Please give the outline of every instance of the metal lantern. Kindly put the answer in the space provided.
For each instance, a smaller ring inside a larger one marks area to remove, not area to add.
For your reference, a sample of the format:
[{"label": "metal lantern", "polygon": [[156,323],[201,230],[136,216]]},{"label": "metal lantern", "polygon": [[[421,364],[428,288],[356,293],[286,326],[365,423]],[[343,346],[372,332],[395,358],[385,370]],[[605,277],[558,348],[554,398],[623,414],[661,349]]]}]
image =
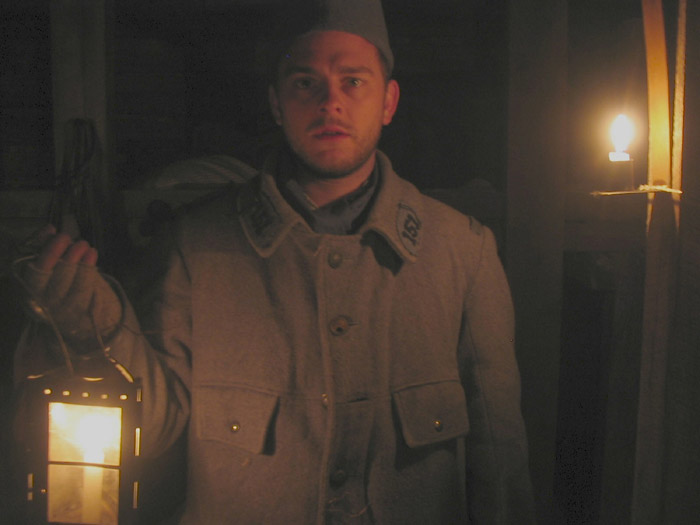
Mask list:
[{"label": "metal lantern", "polygon": [[93,356],[72,358],[72,366],[26,378],[23,386],[22,431],[23,461],[26,484],[26,513],[29,523],[121,525],[135,522],[139,488],[137,476],[137,462],[140,455],[140,413],[141,389],[128,372],[111,358],[101,352]]}]

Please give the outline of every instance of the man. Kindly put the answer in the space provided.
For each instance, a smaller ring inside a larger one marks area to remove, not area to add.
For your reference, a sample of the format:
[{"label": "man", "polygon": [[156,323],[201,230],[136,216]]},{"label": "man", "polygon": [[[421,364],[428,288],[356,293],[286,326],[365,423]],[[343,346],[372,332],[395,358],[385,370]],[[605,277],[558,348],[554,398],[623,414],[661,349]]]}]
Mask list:
[{"label": "man", "polygon": [[[24,277],[59,319],[59,325],[76,340],[88,337],[92,316],[113,357],[143,381],[143,449],[152,455],[172,444],[186,427],[188,434],[188,487],[182,523],[378,523],[382,524],[529,523],[532,518],[525,434],[519,408],[519,380],[513,348],[513,322],[510,295],[491,232],[478,223],[423,195],[393,172],[389,160],[376,149],[382,126],[391,123],[400,96],[397,82],[389,78],[393,61],[379,2],[336,0],[322,3],[324,9],[284,47],[269,94],[271,110],[287,141],[252,182],[225,190],[190,211],[165,240],[163,265],[155,267],[156,283],[139,320],[123,294],[116,295],[95,272],[96,252],[84,242],[74,243],[62,234],[52,237]],[[75,300],[75,288],[90,300]]]}]

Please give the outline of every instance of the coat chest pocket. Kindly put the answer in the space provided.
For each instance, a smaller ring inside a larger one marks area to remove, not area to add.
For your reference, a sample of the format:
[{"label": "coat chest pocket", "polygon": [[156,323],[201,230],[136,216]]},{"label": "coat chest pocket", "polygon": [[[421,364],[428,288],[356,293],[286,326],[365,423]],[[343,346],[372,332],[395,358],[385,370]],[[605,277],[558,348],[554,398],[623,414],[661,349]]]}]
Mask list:
[{"label": "coat chest pocket", "polygon": [[224,387],[206,386],[195,388],[195,397],[197,433],[199,439],[216,441],[235,446],[255,454],[263,454],[278,405],[278,396],[274,394],[237,387]]},{"label": "coat chest pocket", "polygon": [[469,423],[465,396],[461,383],[457,381],[444,381],[403,388],[393,393],[393,400],[397,412],[402,434],[407,445],[412,448],[431,444],[452,439],[467,434],[469,430]]}]

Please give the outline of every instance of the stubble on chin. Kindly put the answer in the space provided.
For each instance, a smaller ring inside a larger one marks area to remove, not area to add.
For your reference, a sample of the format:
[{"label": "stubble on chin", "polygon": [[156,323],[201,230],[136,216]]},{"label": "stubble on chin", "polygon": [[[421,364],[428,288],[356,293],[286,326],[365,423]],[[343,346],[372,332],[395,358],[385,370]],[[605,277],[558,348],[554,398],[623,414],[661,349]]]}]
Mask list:
[{"label": "stubble on chin", "polygon": [[[346,158],[332,159],[315,159],[312,155],[305,153],[303,148],[299,145],[295,145],[287,139],[287,143],[304,175],[310,178],[320,180],[335,180],[342,179],[354,173],[361,168],[375,155],[381,131],[381,127],[380,129],[372,140],[367,142],[367,146],[361,147],[356,151]],[[316,154],[320,157],[323,154]]]},{"label": "stubble on chin", "polygon": [[313,179],[322,180],[337,180],[345,178],[359,170],[375,153],[376,149],[373,149],[364,156],[342,162],[333,163],[331,162],[326,163],[316,162],[308,159],[301,155],[297,151],[293,151],[303,175]]}]

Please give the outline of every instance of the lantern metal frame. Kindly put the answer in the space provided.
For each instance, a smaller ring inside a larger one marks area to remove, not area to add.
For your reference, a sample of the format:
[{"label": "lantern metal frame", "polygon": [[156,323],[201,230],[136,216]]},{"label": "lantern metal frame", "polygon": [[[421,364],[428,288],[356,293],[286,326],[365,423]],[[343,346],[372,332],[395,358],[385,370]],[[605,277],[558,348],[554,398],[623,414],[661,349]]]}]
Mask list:
[{"label": "lantern metal frame", "polygon": [[[96,467],[116,475],[118,480],[118,500],[115,504],[116,516],[95,522],[122,525],[136,523],[137,517],[139,488],[140,420],[141,387],[121,366],[104,354],[99,354],[72,360],[76,369],[72,372],[63,368],[41,375],[28,377],[24,383],[22,396],[27,408],[24,412],[26,431],[23,445],[26,513],[28,523],[35,524],[69,523],[76,524],[94,522],[77,520],[51,522],[49,512],[53,497],[50,471],[53,466],[72,468]],[[75,461],[63,461],[51,459],[49,451],[49,410],[53,403],[80,406],[118,408],[121,416],[119,458],[117,466],[103,462]]]}]

